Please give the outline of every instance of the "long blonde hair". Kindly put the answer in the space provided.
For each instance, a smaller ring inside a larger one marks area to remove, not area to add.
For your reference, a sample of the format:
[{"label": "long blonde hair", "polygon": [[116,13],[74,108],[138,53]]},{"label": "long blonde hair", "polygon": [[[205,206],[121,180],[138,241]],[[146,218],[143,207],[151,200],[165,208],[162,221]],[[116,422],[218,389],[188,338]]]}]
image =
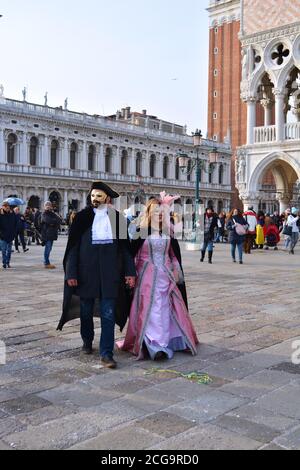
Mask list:
[{"label": "long blonde hair", "polygon": [[151,209],[153,205],[157,205],[161,206],[161,202],[158,198],[153,198],[148,201],[145,208],[144,212],[142,213],[138,219],[138,223],[137,223],[141,229],[146,229],[150,228],[151,224]]}]

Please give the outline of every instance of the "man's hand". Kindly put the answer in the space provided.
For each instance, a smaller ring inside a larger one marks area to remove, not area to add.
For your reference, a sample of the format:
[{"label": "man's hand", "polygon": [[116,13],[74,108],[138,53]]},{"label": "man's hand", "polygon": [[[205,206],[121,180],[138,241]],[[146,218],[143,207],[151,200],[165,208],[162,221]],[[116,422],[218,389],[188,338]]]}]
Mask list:
[{"label": "man's hand", "polygon": [[71,287],[78,287],[78,280],[76,279],[71,279],[67,281],[68,286]]},{"label": "man's hand", "polygon": [[125,279],[126,285],[128,285],[132,290],[135,286],[136,282],[136,278],[134,277],[125,277]]}]

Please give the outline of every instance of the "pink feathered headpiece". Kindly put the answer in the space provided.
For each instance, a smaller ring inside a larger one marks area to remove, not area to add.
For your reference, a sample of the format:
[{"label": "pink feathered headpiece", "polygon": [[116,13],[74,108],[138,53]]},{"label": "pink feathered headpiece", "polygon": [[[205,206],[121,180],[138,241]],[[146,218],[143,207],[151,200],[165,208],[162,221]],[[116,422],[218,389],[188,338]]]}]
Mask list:
[{"label": "pink feathered headpiece", "polygon": [[179,199],[180,199],[181,196],[179,195],[171,196],[169,195],[164,191],[160,193],[161,204],[166,205],[171,206],[172,203]]}]

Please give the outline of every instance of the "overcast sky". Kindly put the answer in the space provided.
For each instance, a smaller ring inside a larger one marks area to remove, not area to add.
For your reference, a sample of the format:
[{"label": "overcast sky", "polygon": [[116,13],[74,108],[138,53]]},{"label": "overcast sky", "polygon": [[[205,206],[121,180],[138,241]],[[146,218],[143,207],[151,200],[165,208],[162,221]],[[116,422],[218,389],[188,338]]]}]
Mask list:
[{"label": "overcast sky", "polygon": [[190,131],[199,126],[205,133],[207,125],[208,30],[207,0],[5,0],[0,2],[0,14],[5,15],[0,21],[1,58],[0,67],[0,82],[5,86],[5,97],[22,99],[22,88],[28,86],[28,101],[44,104],[45,91],[49,92],[48,105],[53,106],[63,105],[65,98],[69,97],[69,109],[94,114],[112,114],[122,107],[130,106],[139,112],[146,108],[149,113],[180,124],[187,124]]}]

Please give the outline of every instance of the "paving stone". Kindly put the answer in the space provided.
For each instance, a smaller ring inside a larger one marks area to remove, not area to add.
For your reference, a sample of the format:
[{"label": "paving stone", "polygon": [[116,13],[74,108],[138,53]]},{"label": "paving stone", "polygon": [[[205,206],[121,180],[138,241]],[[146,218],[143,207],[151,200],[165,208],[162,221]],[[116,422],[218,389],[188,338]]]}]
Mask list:
[{"label": "paving stone", "polygon": [[260,407],[264,408],[271,411],[276,412],[280,409],[280,414],[291,418],[300,419],[300,384],[291,384],[269,394],[268,395],[257,400],[256,404]]},{"label": "paving stone", "polygon": [[266,443],[271,443],[274,439],[280,435],[280,433],[271,428],[261,424],[257,424],[242,418],[239,418],[232,416],[225,415],[220,417],[213,422],[215,425],[228,430],[242,435],[259,442]]},{"label": "paving stone", "polygon": [[10,400],[5,402],[1,404],[1,408],[3,411],[13,415],[20,415],[20,414],[32,412],[36,410],[50,405],[50,402],[37,396],[33,395],[28,395],[21,398]]},{"label": "paving stone", "polygon": [[254,374],[246,378],[227,385],[224,385],[221,390],[226,392],[246,398],[252,398],[254,399],[258,397],[266,394],[272,391],[290,383],[291,381],[291,375],[283,372],[279,372],[272,370],[265,370],[255,374]]},{"label": "paving stone", "polygon": [[272,367],[271,370],[287,372],[286,373],[297,375],[300,375],[300,365],[296,365],[290,362],[291,363],[282,363]]},{"label": "paving stone", "polygon": [[197,425],[191,421],[185,419],[173,414],[165,412],[159,412],[161,413],[156,413],[136,422],[136,426],[157,434],[166,438],[169,438],[173,436],[178,435]]},{"label": "paving stone", "polygon": [[134,426],[130,426],[125,428],[103,434],[96,438],[82,443],[79,445],[72,447],[71,450],[141,450],[146,449],[150,446],[159,443],[162,439],[158,435],[142,429],[137,428]]},{"label": "paving stone", "polygon": [[149,448],[151,450],[172,450],[176,449],[176,451],[187,450],[192,450],[196,451],[203,450],[255,450],[261,448],[261,443],[237,434],[230,432],[231,431],[224,432],[224,429],[209,425],[205,425],[205,427],[200,426],[182,434],[164,441],[160,444]]},{"label": "paving stone", "polygon": [[260,449],[258,450],[263,451],[285,451],[289,450],[282,447],[278,446],[274,444],[269,444],[271,445],[266,445],[264,446]]},{"label": "paving stone", "polygon": [[238,418],[243,418],[247,420],[255,423],[264,425],[272,429],[281,433],[296,426],[299,422],[297,420],[289,418],[280,414],[280,410],[276,410],[275,412],[269,411],[260,407],[256,404],[251,403],[228,413],[229,416],[234,416]]},{"label": "paving stone", "polygon": [[0,440],[0,451],[9,451],[7,450],[11,451],[12,449],[12,448],[5,444]]},{"label": "paving stone", "polygon": [[0,436],[1,440],[4,436],[10,435],[9,434],[22,431],[24,429],[26,429],[26,425],[19,420],[14,417],[6,417],[8,418],[0,419]]},{"label": "paving stone", "polygon": [[87,407],[97,406],[104,402],[109,402],[122,396],[122,394],[117,392],[105,390],[97,389],[81,382],[75,387],[72,385],[65,385],[40,393],[39,397],[46,400],[50,403],[61,406],[65,403],[75,405],[78,407],[89,408]]},{"label": "paving stone", "polygon": [[[9,445],[14,445],[14,448],[19,449],[30,450],[67,449],[81,442],[95,437],[101,433],[128,420],[124,416],[124,406],[112,408],[98,407],[97,409],[93,409],[88,413],[78,413],[37,426],[31,427],[24,431],[5,436],[2,440]],[[130,410],[133,415],[134,411],[136,418],[138,413],[134,410]]]},{"label": "paving stone", "polygon": [[247,403],[248,400],[221,392],[212,390],[212,391],[202,395],[197,399],[183,402],[169,407],[166,411],[172,413],[197,423],[206,423],[216,418],[221,415],[226,413]]},{"label": "paving stone", "polygon": [[300,426],[298,426],[298,427],[283,435],[275,439],[275,444],[290,450],[300,450]]},{"label": "paving stone", "polygon": [[132,406],[134,404],[135,407],[148,413],[153,413],[157,411],[163,410],[169,406],[173,404],[183,402],[183,399],[174,392],[170,390],[167,390],[163,392],[156,386],[154,387],[150,387],[139,391],[133,394],[127,395],[122,400]]}]

